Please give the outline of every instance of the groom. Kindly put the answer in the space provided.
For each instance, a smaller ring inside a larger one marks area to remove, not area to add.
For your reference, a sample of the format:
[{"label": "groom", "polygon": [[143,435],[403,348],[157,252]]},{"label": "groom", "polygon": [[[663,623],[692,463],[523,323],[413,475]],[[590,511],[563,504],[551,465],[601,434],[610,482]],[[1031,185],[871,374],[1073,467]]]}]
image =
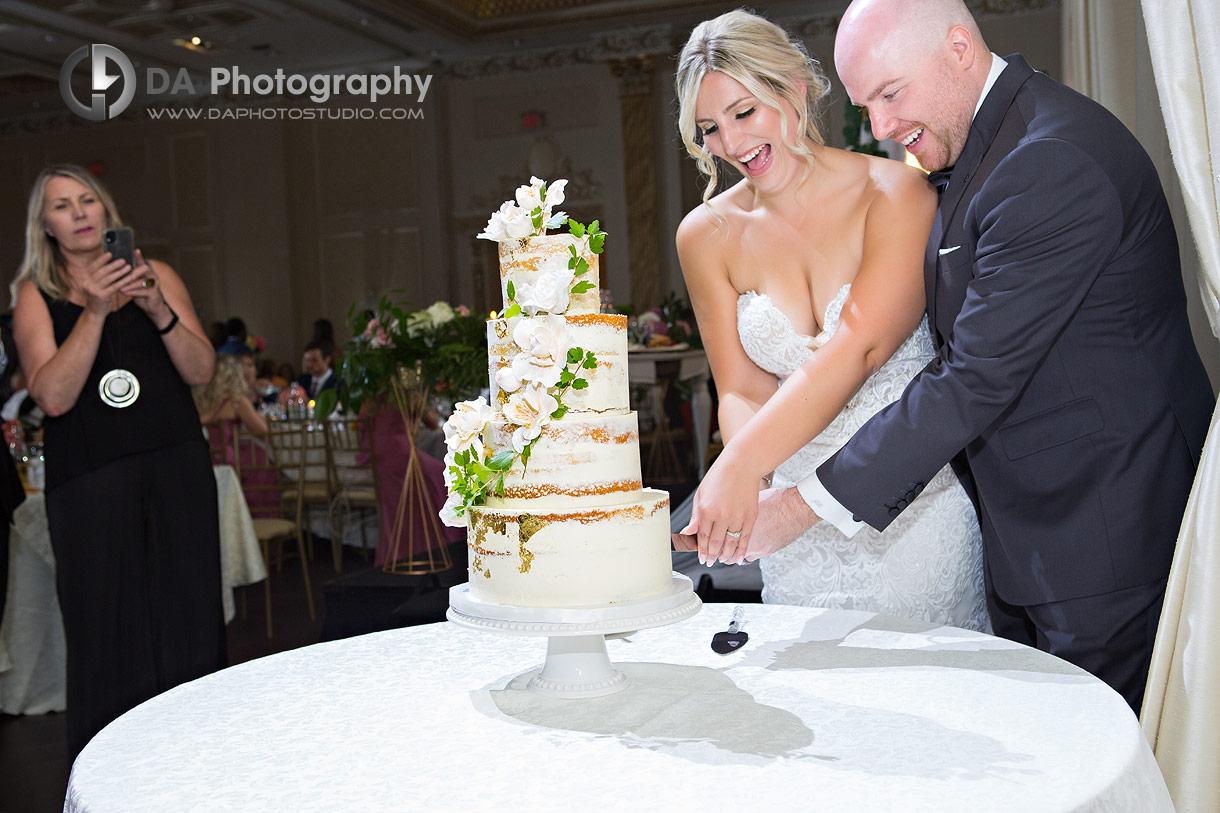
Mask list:
[{"label": "groom", "polygon": [[822,517],[850,536],[862,522],[884,530],[946,462],[951,462],[977,504],[983,534],[987,595],[995,633],[1063,657],[1111,684],[1138,712],[1175,541],[1215,399],[1189,332],[1175,233],[1156,172],[1134,137],[1102,107],[1032,70],[1018,54],[1001,59],[990,52],[961,0],[854,0],[841,21],[834,50],[837,70],[853,102],[867,108],[875,135],[903,143],[943,191],[924,260],[927,309],[937,356],[897,401],[873,417],[845,446],[793,490],[765,492],[751,539],[789,539]]}]

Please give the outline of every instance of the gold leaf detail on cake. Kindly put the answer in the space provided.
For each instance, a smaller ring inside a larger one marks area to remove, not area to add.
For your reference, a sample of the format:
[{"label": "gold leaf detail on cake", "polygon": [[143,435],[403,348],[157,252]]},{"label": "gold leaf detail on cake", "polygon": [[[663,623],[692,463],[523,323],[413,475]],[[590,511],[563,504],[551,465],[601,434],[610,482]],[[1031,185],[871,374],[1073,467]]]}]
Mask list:
[{"label": "gold leaf detail on cake", "polygon": [[594,313],[590,314],[572,314],[565,316],[569,323],[575,325],[603,325],[618,330],[625,331],[627,326],[627,317],[620,314],[609,314]]},{"label": "gold leaf detail on cake", "polygon": [[548,524],[540,518],[529,514],[521,514],[518,519],[519,529],[519,549],[521,564],[519,572],[523,574],[529,572],[535,554],[528,550],[526,545],[533,536]]},{"label": "gold leaf detail on cake", "polygon": [[643,487],[639,479],[634,480],[625,480],[603,483],[591,483],[566,485],[547,483],[518,484],[506,486],[504,497],[512,499],[525,499],[559,495],[575,497],[584,496],[603,496],[608,494],[638,491]]}]

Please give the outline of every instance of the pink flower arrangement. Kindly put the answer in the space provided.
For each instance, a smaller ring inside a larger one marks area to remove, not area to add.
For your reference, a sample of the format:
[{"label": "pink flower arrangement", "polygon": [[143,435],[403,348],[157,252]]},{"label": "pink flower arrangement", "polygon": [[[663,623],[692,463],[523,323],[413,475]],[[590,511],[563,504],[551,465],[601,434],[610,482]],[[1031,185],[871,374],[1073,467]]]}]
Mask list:
[{"label": "pink flower arrangement", "polygon": [[364,339],[368,340],[371,347],[376,348],[393,348],[395,345],[389,332],[381,324],[377,318],[372,318],[361,335]]}]

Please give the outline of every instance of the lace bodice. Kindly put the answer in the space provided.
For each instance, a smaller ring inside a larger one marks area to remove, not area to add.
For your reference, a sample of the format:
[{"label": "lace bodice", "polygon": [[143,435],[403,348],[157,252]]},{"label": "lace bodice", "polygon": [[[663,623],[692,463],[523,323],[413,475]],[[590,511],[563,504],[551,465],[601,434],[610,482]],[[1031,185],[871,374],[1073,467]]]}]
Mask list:
[{"label": "lace bodice", "polygon": [[[749,291],[739,297],[737,307],[739,337],[744,350],[755,364],[776,376],[781,382],[795,372],[814,351],[833,336],[839,324],[842,309],[852,286],[846,283],[828,305],[822,321],[823,329],[815,338],[798,333],[783,312],[778,309],[767,295]],[[819,438],[829,444],[834,443],[833,451],[844,443],[879,409],[897,399],[908,383],[935,356],[925,318],[879,371],[868,379],[836,419]]]},{"label": "lace bodice", "polygon": [[[868,610],[985,630],[989,628],[983,592],[981,539],[973,507],[948,465],[930,481],[919,498],[882,533],[866,527],[848,539],[827,523],[818,523],[790,545],[761,560],[764,579],[763,599],[768,602]],[[905,388],[935,355],[925,319],[883,366],[869,378],[826,429],[775,470],[775,486],[791,486],[812,472],[881,409],[899,398]],[[737,302],[738,332],[743,349],[757,365],[783,381],[834,335],[851,285],[844,285],[827,307],[821,333],[814,338],[800,334],[767,295],[748,291]]]}]

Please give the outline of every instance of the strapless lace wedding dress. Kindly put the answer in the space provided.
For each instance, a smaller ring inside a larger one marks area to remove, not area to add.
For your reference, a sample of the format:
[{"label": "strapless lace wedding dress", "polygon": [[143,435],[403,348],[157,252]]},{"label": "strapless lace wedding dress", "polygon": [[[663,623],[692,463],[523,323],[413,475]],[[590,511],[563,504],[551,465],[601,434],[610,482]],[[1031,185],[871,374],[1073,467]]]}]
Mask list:
[{"label": "strapless lace wedding dress", "polygon": [[[984,595],[981,537],[973,505],[948,465],[931,480],[915,502],[880,533],[867,525],[849,539],[827,522],[818,523],[790,545],[760,560],[764,583],[763,598],[765,602],[863,610],[986,631],[990,631]],[[775,471],[774,486],[792,486],[840,448],[875,413],[898,398],[908,383],[934,356],[926,320],[876,373],[870,376],[836,419],[819,435]],[[759,366],[784,381],[835,331],[851,285],[845,285],[826,309],[823,332],[816,338],[800,335],[768,296],[749,291],[739,297],[737,308],[739,337],[747,355]]]}]

